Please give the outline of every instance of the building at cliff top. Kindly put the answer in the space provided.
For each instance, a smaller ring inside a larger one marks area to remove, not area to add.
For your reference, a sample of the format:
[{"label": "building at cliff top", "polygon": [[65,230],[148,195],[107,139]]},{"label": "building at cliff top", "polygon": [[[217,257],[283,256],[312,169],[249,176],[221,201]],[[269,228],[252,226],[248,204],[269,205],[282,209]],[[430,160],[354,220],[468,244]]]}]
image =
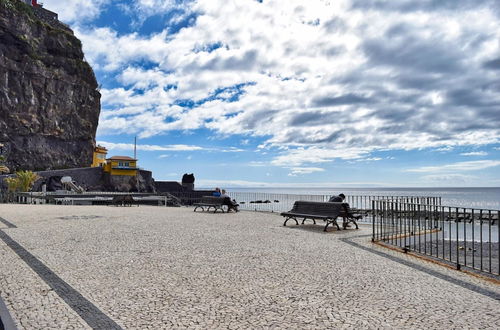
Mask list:
[{"label": "building at cliff top", "polygon": [[36,7],[38,6],[43,7],[43,4],[38,4],[38,1],[36,0],[19,0],[27,4],[28,5],[32,5],[30,6]]},{"label": "building at cliff top", "polygon": [[42,3],[38,3],[37,0],[19,0],[27,5],[32,7],[35,15],[38,18],[49,24],[53,25],[54,27],[67,29],[72,32],[69,28],[69,26],[63,23],[58,20],[58,14],[44,8]]}]

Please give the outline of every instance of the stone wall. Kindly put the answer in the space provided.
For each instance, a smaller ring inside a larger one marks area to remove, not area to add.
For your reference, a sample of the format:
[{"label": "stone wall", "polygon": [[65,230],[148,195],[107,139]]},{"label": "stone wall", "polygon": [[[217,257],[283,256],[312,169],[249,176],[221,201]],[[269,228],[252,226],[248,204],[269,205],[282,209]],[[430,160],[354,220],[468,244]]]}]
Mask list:
[{"label": "stone wall", "polygon": [[100,167],[87,167],[89,168],[84,168],[64,169],[60,170],[42,171],[36,173],[44,179],[38,181],[33,190],[36,191],[41,191],[41,186],[45,180],[52,176],[61,176],[59,177],[67,176],[71,177],[74,182],[86,190],[90,191],[94,190],[98,190],[102,187],[103,169]]},{"label": "stone wall", "polygon": [[41,7],[32,7],[34,13],[37,18],[57,29],[62,29],[67,31],[73,34],[73,32],[68,25],[67,25],[63,23],[58,20],[58,14],[56,13]]},{"label": "stone wall", "polygon": [[[131,192],[145,192],[152,193],[156,192],[154,184],[154,180],[150,171],[140,170],[137,177],[133,176],[111,176],[103,171],[102,167],[88,167],[86,168],[78,168],[44,171],[36,172],[41,178],[34,184],[33,191],[41,191],[43,183],[48,183],[50,177],[58,177],[69,176],[79,186],[83,188],[87,191]],[[13,174],[8,175],[0,175],[0,190],[6,191],[7,187],[4,181],[5,177],[13,176]]]},{"label": "stone wall", "polygon": [[139,170],[137,177],[133,176],[109,175],[108,173],[104,173],[103,180],[103,191],[128,192],[156,192],[154,181],[151,171]]}]

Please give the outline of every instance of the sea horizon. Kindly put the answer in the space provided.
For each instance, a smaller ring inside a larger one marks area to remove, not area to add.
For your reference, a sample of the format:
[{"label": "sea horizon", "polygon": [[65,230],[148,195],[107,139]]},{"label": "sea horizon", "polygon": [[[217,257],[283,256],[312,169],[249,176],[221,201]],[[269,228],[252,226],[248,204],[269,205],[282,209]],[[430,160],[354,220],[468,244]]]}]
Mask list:
[{"label": "sea horizon", "polygon": [[[348,196],[362,196],[366,195],[385,196],[413,196],[442,197],[442,206],[447,206],[488,209],[493,210],[500,210],[500,187],[364,187],[357,188],[335,187],[229,187],[222,187],[229,192],[240,192],[274,194],[309,195],[336,195],[343,193]],[[214,188],[205,188],[209,190]]]}]

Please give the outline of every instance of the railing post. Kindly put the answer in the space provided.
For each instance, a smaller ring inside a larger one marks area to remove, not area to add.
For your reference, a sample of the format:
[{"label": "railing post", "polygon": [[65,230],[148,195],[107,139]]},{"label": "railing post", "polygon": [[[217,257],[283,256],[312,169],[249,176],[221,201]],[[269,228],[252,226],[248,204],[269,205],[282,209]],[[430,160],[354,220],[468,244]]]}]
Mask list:
[{"label": "railing post", "polygon": [[459,208],[455,208],[455,214],[456,232],[456,265],[458,270],[460,270],[459,257],[459,243],[458,245],[459,239],[459,227],[458,222],[459,212]]},{"label": "railing post", "polygon": [[471,241],[472,247],[472,268],[475,269],[475,252],[474,248],[475,244],[475,214],[474,209],[471,210],[472,216],[472,225],[471,229],[472,233],[471,232],[472,237]]},{"label": "railing post", "polygon": [[375,217],[376,219],[375,212],[375,200],[372,200],[372,242],[376,241],[375,240]]},{"label": "railing post", "polygon": [[394,203],[392,199],[390,203],[391,221],[391,244],[395,245],[394,244],[394,235],[395,231],[394,216]]},{"label": "railing post", "polygon": [[[401,206],[399,200],[396,204],[395,210],[397,219],[397,234],[396,239],[397,239],[396,243],[401,247],[402,243],[402,239],[401,234],[402,234],[401,217],[400,208]],[[399,245],[398,243],[399,241]]]},{"label": "railing post", "polygon": [[463,211],[464,211],[463,220],[463,235],[464,253],[464,266],[467,266],[467,242],[466,238],[467,234],[466,226],[467,221],[466,220],[468,214],[466,208],[464,208]]},{"label": "railing post", "polygon": [[445,233],[444,226],[444,207],[440,205],[439,207],[440,211],[441,228],[442,232],[442,254],[444,261],[445,259],[445,240],[444,231]]},{"label": "railing post", "polygon": [[[492,238],[491,234],[492,218],[492,213],[490,209],[489,212],[489,229],[488,233],[489,239],[489,245],[488,243],[489,249],[489,254],[488,258],[489,262],[489,272],[492,273],[492,245],[491,238]],[[500,245],[500,242],[499,243]]]},{"label": "railing post", "polygon": [[421,251],[421,204],[418,204],[417,206],[418,224],[418,248],[419,254]]},{"label": "railing post", "polygon": [[382,238],[380,238],[384,241],[386,240],[387,226],[387,220],[386,222],[387,216],[387,200],[384,200],[380,202],[381,204],[382,212],[382,216],[380,220],[381,224],[382,224],[381,229]]}]

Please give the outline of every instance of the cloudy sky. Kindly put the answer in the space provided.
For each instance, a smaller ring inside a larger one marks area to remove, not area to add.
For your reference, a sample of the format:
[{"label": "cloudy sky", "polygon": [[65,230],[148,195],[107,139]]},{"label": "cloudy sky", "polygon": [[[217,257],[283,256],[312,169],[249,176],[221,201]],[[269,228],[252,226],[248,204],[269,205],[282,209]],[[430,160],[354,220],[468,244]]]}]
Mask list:
[{"label": "cloudy sky", "polygon": [[500,186],[500,3],[496,0],[259,0],[84,0],[74,1],[44,0],[45,7],[59,13],[60,20],[69,24],[83,43],[86,59],[93,67],[101,87],[102,105],[97,141],[110,149],[110,155],[132,155],[134,135],[138,137],[139,166],[153,171],[156,180],[179,180],[184,172],[194,173],[198,184],[209,186],[275,186],[279,185],[353,187],[382,186]]}]

